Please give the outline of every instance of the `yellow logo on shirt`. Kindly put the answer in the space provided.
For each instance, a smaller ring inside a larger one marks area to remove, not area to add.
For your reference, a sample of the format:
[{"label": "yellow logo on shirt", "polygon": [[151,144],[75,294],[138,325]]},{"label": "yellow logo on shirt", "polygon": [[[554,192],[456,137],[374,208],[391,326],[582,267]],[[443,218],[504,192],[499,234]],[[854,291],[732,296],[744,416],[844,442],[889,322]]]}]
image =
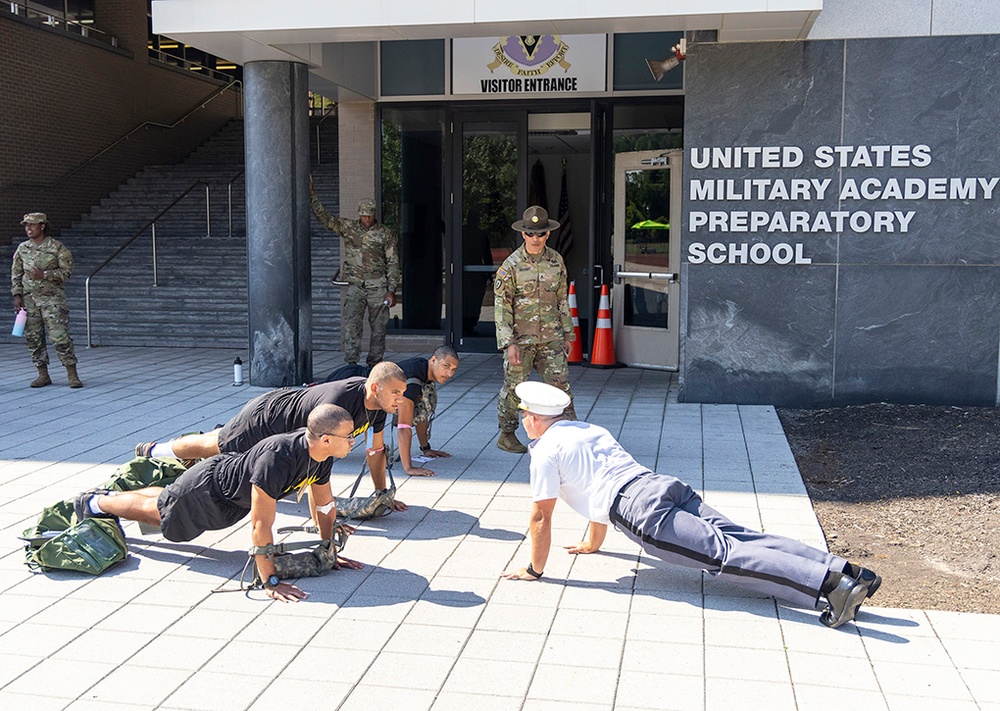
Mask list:
[{"label": "yellow logo on shirt", "polygon": [[296,502],[300,502],[303,495],[308,487],[315,483],[318,479],[318,476],[314,475],[310,475],[301,482],[293,487],[296,491],[297,489]]}]

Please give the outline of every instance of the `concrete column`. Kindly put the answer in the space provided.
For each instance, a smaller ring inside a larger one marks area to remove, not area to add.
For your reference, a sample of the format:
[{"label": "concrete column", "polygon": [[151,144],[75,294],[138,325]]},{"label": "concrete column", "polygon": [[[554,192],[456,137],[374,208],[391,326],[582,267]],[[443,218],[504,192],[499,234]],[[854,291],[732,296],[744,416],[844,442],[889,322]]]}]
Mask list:
[{"label": "concrete column", "polygon": [[255,386],[274,387],[298,385],[312,380],[311,250],[309,216],[309,150],[306,64],[262,60],[244,66],[249,345],[251,382]]}]

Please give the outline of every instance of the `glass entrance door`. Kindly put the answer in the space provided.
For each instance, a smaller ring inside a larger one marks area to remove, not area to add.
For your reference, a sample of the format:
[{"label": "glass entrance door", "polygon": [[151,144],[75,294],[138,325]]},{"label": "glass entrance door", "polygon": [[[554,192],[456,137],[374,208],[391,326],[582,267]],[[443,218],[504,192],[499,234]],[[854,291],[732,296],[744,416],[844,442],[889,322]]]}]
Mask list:
[{"label": "glass entrance door", "polygon": [[486,352],[496,351],[496,342],[493,303],[493,283],[495,271],[517,246],[515,235],[510,226],[526,207],[522,196],[526,195],[526,114],[456,114],[454,122],[453,153],[457,173],[454,177],[453,221],[456,237],[454,242],[455,256],[452,278],[455,309],[451,321],[452,341],[459,350]]},{"label": "glass entrance door", "polygon": [[613,253],[615,287],[612,291],[612,314],[616,356],[619,361],[635,366],[676,370],[679,362],[679,289],[678,278],[680,254],[681,150],[620,153],[615,158],[615,195]]}]

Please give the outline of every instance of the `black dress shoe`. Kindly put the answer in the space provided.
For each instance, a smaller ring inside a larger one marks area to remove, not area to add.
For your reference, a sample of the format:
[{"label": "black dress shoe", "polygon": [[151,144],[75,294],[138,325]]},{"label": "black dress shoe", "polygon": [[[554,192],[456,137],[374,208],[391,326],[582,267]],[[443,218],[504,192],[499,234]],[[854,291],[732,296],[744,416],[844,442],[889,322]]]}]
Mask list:
[{"label": "black dress shoe", "polygon": [[883,579],[873,571],[866,568],[861,568],[861,572],[855,579],[857,582],[867,586],[867,592],[866,597],[871,598],[878,590]]},{"label": "black dress shoe", "polygon": [[827,594],[828,605],[820,616],[820,621],[825,625],[832,628],[836,628],[847,622],[854,620],[857,611],[866,598],[870,587],[845,574],[835,574],[840,576],[837,586]]}]

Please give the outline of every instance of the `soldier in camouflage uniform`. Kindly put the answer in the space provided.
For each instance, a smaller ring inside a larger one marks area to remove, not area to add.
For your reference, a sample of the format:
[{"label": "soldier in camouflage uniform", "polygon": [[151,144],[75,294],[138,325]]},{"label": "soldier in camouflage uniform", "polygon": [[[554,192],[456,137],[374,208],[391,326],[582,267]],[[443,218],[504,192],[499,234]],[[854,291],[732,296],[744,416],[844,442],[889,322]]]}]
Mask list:
[{"label": "soldier in camouflage uniform", "polygon": [[396,236],[387,227],[378,223],[375,217],[375,203],[371,200],[362,200],[359,206],[359,220],[340,218],[330,215],[312,190],[311,184],[311,205],[313,213],[324,227],[339,234],[344,240],[345,252],[342,259],[341,279],[348,283],[342,298],[341,348],[346,364],[358,363],[364,313],[367,308],[371,335],[366,363],[371,367],[382,360],[385,350],[385,337],[390,308],[396,304],[396,293],[400,286],[400,269]]},{"label": "soldier in camouflage uniform", "polygon": [[45,213],[36,212],[24,215],[22,224],[29,239],[21,243],[14,253],[11,271],[12,290],[15,313],[23,308],[27,311],[24,337],[39,375],[29,386],[36,388],[51,384],[48,368],[49,358],[45,342],[46,332],[66,370],[70,388],[79,388],[83,386],[76,369],[77,360],[68,330],[69,314],[63,283],[71,277],[74,265],[72,254],[63,244],[47,235],[48,223]]},{"label": "soldier in camouflage uniform", "polygon": [[504,381],[499,394],[498,417],[501,434],[497,442],[498,448],[515,453],[525,453],[527,449],[517,438],[515,432],[519,423],[519,400],[514,389],[530,375],[532,367],[539,372],[543,381],[560,389],[571,397],[564,414],[567,419],[576,419],[568,378],[567,353],[575,336],[567,295],[567,273],[562,257],[553,249],[546,247],[546,241],[551,232],[559,227],[559,222],[550,219],[545,209],[533,205],[525,211],[521,220],[512,224],[512,228],[522,233],[525,243],[507,258],[497,272],[494,288],[495,298],[495,317],[498,348],[504,351]]}]

